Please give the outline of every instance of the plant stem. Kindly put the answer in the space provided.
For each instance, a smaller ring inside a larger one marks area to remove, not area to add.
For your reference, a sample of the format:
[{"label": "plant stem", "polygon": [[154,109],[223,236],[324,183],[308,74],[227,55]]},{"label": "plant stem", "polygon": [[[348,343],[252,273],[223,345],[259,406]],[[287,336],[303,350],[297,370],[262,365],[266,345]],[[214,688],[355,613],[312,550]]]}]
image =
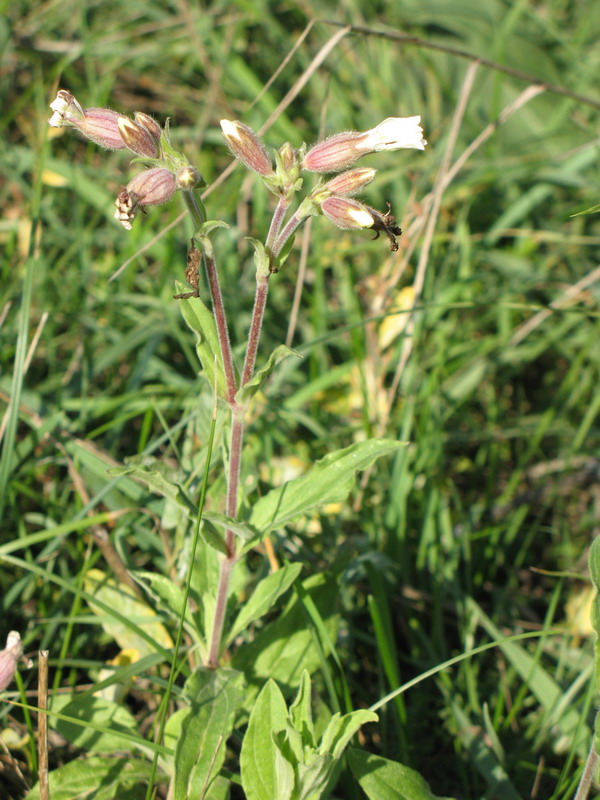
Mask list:
[{"label": "plant stem", "polygon": [[270,275],[258,277],[257,282],[254,307],[249,333],[247,347],[241,383],[243,387],[252,377],[256,360],[256,357],[265,309],[268,291],[268,283]]},{"label": "plant stem", "polygon": [[202,249],[203,258],[210,289],[213,306],[213,310],[216,324],[227,388],[227,400],[232,409],[235,403],[235,395],[237,391],[237,386],[225,310],[213,252],[210,243],[206,242]]},{"label": "plant stem", "polygon": [[272,248],[272,254],[274,259],[278,256],[286,243],[291,236],[295,234],[296,230],[308,219],[310,215],[299,215],[297,211],[290,218],[273,243]]},{"label": "plant stem", "polygon": [[[236,561],[235,534],[228,529],[225,536],[227,554],[221,562],[214,617],[207,666],[214,669],[218,665],[231,573]],[[234,519],[237,515],[238,497],[246,406],[235,404],[232,408],[232,420],[229,459],[229,469],[227,493],[227,514]],[[255,300],[241,384],[243,386],[249,381],[253,374],[261,328],[267,299],[269,275],[257,281]]]},{"label": "plant stem", "polygon": [[[237,386],[227,323],[225,309],[212,247],[209,241],[205,238],[202,248],[202,256],[207,276],[221,353],[221,357],[227,386],[227,401],[233,408]],[[184,191],[183,195],[189,212],[197,230],[205,220],[204,215],[192,191]]]},{"label": "plant stem", "polygon": [[[218,666],[231,574],[237,559],[234,532],[228,529],[225,536],[227,554],[221,561],[212,632],[208,655],[207,666],[214,669]],[[228,516],[236,519],[237,513],[245,417],[247,408],[245,404],[237,404],[234,397],[230,402],[232,415],[226,507]],[[240,386],[245,386],[253,376],[267,298],[270,274],[257,273],[255,300],[249,332],[246,353]],[[292,217],[282,232],[280,232],[290,199],[281,195],[273,215],[265,245],[273,259],[278,255],[288,238],[306,218]],[[290,232],[286,237],[285,232],[289,227]]]},{"label": "plant stem", "polygon": [[282,195],[280,197],[272,218],[267,238],[265,244],[266,250],[271,251],[281,228],[285,214],[289,206],[289,199]]},{"label": "plant stem", "polygon": [[594,778],[595,771],[598,763],[598,755],[595,750],[595,744],[593,740],[592,743],[574,800],[586,800],[589,794]]}]

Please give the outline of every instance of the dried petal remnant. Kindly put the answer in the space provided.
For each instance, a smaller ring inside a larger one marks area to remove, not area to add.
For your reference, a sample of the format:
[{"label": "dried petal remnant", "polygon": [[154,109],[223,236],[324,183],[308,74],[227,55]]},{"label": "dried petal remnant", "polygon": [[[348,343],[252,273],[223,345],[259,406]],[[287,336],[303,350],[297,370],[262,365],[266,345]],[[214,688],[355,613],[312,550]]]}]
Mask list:
[{"label": "dried petal remnant", "polygon": [[177,188],[175,178],[167,168],[157,167],[145,171],[134,177],[130,182],[118,195],[115,202],[116,209],[114,217],[128,230],[132,228],[131,224],[139,210],[150,205],[160,205],[170,200]]}]

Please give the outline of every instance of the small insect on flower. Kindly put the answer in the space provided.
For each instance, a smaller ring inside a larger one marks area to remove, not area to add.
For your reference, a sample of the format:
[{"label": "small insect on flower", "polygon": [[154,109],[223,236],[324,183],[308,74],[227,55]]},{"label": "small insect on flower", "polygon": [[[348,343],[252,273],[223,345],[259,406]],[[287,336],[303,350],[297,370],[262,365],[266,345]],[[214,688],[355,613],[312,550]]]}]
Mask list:
[{"label": "small insect on flower", "polygon": [[379,238],[381,231],[390,239],[390,251],[395,252],[400,248],[395,238],[402,235],[402,229],[396,223],[395,218],[391,212],[391,205],[388,201],[388,211],[384,214],[369,207],[375,221],[371,228],[376,231],[375,239]]}]

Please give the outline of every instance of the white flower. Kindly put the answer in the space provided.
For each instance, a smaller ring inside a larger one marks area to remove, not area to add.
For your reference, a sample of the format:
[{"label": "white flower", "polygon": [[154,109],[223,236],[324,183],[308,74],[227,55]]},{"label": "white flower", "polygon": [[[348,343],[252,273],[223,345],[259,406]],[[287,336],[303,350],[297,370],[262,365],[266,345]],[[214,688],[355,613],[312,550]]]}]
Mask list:
[{"label": "white flower", "polygon": [[389,117],[374,128],[364,133],[360,141],[356,142],[355,146],[358,150],[369,152],[405,148],[424,149],[427,143],[423,136],[423,130],[420,126],[420,115],[406,118]]}]

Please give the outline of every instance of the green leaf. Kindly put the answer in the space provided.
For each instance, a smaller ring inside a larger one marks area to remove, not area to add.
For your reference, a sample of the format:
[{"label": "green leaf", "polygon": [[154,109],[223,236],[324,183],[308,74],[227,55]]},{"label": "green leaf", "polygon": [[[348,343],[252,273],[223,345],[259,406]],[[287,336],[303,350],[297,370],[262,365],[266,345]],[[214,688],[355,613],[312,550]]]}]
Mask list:
[{"label": "green leaf", "polygon": [[215,229],[228,229],[229,225],[225,222],[221,220],[207,220],[199,226],[194,233],[194,239],[197,239],[202,245],[202,240],[210,236]]},{"label": "green leaf", "polygon": [[215,512],[205,512],[202,516],[203,522],[210,523],[214,528],[219,528],[224,532],[231,529],[235,535],[244,540],[248,540],[257,536],[257,530],[247,522],[236,520],[226,515]]},{"label": "green leaf", "polygon": [[273,266],[273,271],[277,272],[281,269],[288,257],[292,249],[295,239],[295,235],[288,238],[283,247],[281,251],[277,257]]},{"label": "green leaf", "polygon": [[360,728],[364,724],[378,721],[378,715],[374,712],[364,709],[359,709],[340,717],[339,713],[334,714],[329,724],[323,734],[319,747],[319,753],[331,753],[336,760],[340,758],[344,750],[354,735]]},{"label": "green leaf", "polygon": [[289,710],[289,715],[291,723],[296,731],[300,732],[302,744],[305,748],[308,747],[315,748],[316,744],[314,728],[312,717],[311,702],[311,680],[308,672],[305,669],[302,674],[300,684],[297,695]]},{"label": "green leaf", "polygon": [[165,475],[166,466],[154,458],[141,460],[132,458],[127,460],[126,465],[109,469],[108,474],[118,477],[123,476],[130,476],[144,483],[152,491],[172,501],[183,510],[191,519],[195,519],[197,514],[197,508],[178,483],[168,479]]},{"label": "green leaf", "polygon": [[[150,761],[130,758],[96,757],[73,760],[49,773],[49,792],[52,800],[73,800],[73,798],[88,798],[92,800],[112,800],[116,797],[122,797],[121,790],[134,786],[143,786],[148,780],[150,768]],[[39,783],[27,795],[25,800],[40,800]]]},{"label": "green leaf", "polygon": [[270,678],[263,688],[254,704],[242,745],[240,756],[241,780],[247,800],[290,800],[294,785],[294,775],[292,765],[282,758],[279,748],[275,744],[272,734],[285,728],[287,719],[287,710],[284,698],[278,686]]},{"label": "green leaf", "polygon": [[201,797],[218,775],[225,757],[227,741],[232,731],[235,713],[243,700],[244,688],[244,678],[241,673],[230,669],[213,670],[199,667],[187,680],[184,687],[184,694],[190,701],[189,713],[181,724],[181,732],[177,744],[175,758],[174,800],[186,800],[190,797]]},{"label": "green leaf", "polygon": [[240,405],[245,405],[262,387],[277,365],[286,358],[292,355],[302,358],[300,354],[285,345],[279,345],[271,354],[266,365],[256,372],[252,378],[236,393],[236,402]]},{"label": "green leaf", "polygon": [[[180,619],[183,610],[184,592],[173,580],[159,573],[137,570],[139,571],[131,571],[131,575],[152,598],[158,608],[176,619]],[[197,634],[197,628],[191,612],[189,606],[186,609],[185,621],[190,632]]]},{"label": "green leaf", "polygon": [[320,754],[313,752],[306,758],[306,762],[298,766],[297,771],[297,783],[296,794],[297,800],[318,800],[328,786],[330,777],[332,774],[336,765],[336,760],[329,754]]},{"label": "green leaf", "polygon": [[590,548],[588,560],[590,575],[596,591],[600,591],[600,537],[596,537],[593,541]]},{"label": "green leaf", "polygon": [[[191,297],[179,300],[181,313],[187,325],[196,335],[196,351],[210,385],[214,387],[215,373],[215,355],[217,359],[217,376],[218,392],[221,397],[226,397],[226,383],[221,360],[217,331],[213,315],[207,307],[199,297]],[[186,293],[186,285],[176,281],[177,293]]]},{"label": "green leaf", "polygon": [[579,216],[592,214],[600,212],[600,203],[587,209],[570,215],[571,217],[575,217]]},{"label": "green leaf", "polygon": [[370,439],[329,454],[315,464],[308,474],[287,482],[282,486],[271,491],[255,503],[250,518],[250,523],[260,531],[263,536],[272,530],[279,529],[301,516],[320,506],[345,500],[354,485],[355,474],[370,467],[381,456],[387,455],[407,445],[406,443],[390,440]]},{"label": "green leaf", "polygon": [[202,521],[200,531],[200,536],[205,543],[214,550],[226,556],[228,555],[228,551],[223,534],[220,531],[210,520],[202,518]]},{"label": "green leaf", "polygon": [[257,279],[267,277],[270,273],[270,258],[262,242],[252,237],[245,237],[254,248],[254,261],[256,268],[256,273]]},{"label": "green leaf", "polygon": [[399,763],[353,748],[348,751],[348,761],[353,774],[370,800],[438,800],[431,791],[425,779],[417,772]]},{"label": "green leaf", "polygon": [[154,651],[149,641],[142,637],[135,628],[140,629],[165,649],[172,647],[173,643],[169,633],[153,609],[134,595],[130,587],[119,584],[100,570],[92,569],[86,573],[84,587],[88,593],[110,608],[118,610],[123,619],[105,615],[107,611],[94,603],[92,599],[88,601],[91,609],[98,617],[104,631],[116,641],[122,649],[136,649],[141,657],[152,654]]},{"label": "green leaf", "polygon": [[285,593],[298,577],[302,569],[302,563],[287,564],[281,569],[271,574],[259,582],[253,593],[241,609],[227,637],[227,643],[231,642],[238,634],[246,629],[251,623],[266,614],[273,606],[279,597]]},{"label": "green leaf", "polygon": [[52,704],[52,711],[76,720],[81,719],[90,725],[96,725],[110,729],[111,733],[95,730],[91,727],[78,725],[76,721],[70,722],[62,718],[56,718],[54,724],[55,730],[66,739],[78,747],[92,752],[109,753],[121,750],[130,750],[134,745],[130,738],[123,738],[118,735],[120,730],[132,736],[138,735],[137,724],[134,717],[124,706],[109,700],[91,695],[72,696],[66,695],[57,695]]},{"label": "green leaf", "polygon": [[[240,647],[233,656],[232,665],[244,673],[249,681],[244,706],[249,709],[254,701],[257,686],[270,676],[289,687],[298,686],[304,669],[311,673],[320,666],[320,656],[315,641],[313,628],[308,621],[302,603],[294,596],[281,615],[257,634],[253,641]],[[302,584],[322,615],[329,638],[335,640],[337,629],[337,601],[339,592],[336,581],[322,573],[311,576]]]}]

